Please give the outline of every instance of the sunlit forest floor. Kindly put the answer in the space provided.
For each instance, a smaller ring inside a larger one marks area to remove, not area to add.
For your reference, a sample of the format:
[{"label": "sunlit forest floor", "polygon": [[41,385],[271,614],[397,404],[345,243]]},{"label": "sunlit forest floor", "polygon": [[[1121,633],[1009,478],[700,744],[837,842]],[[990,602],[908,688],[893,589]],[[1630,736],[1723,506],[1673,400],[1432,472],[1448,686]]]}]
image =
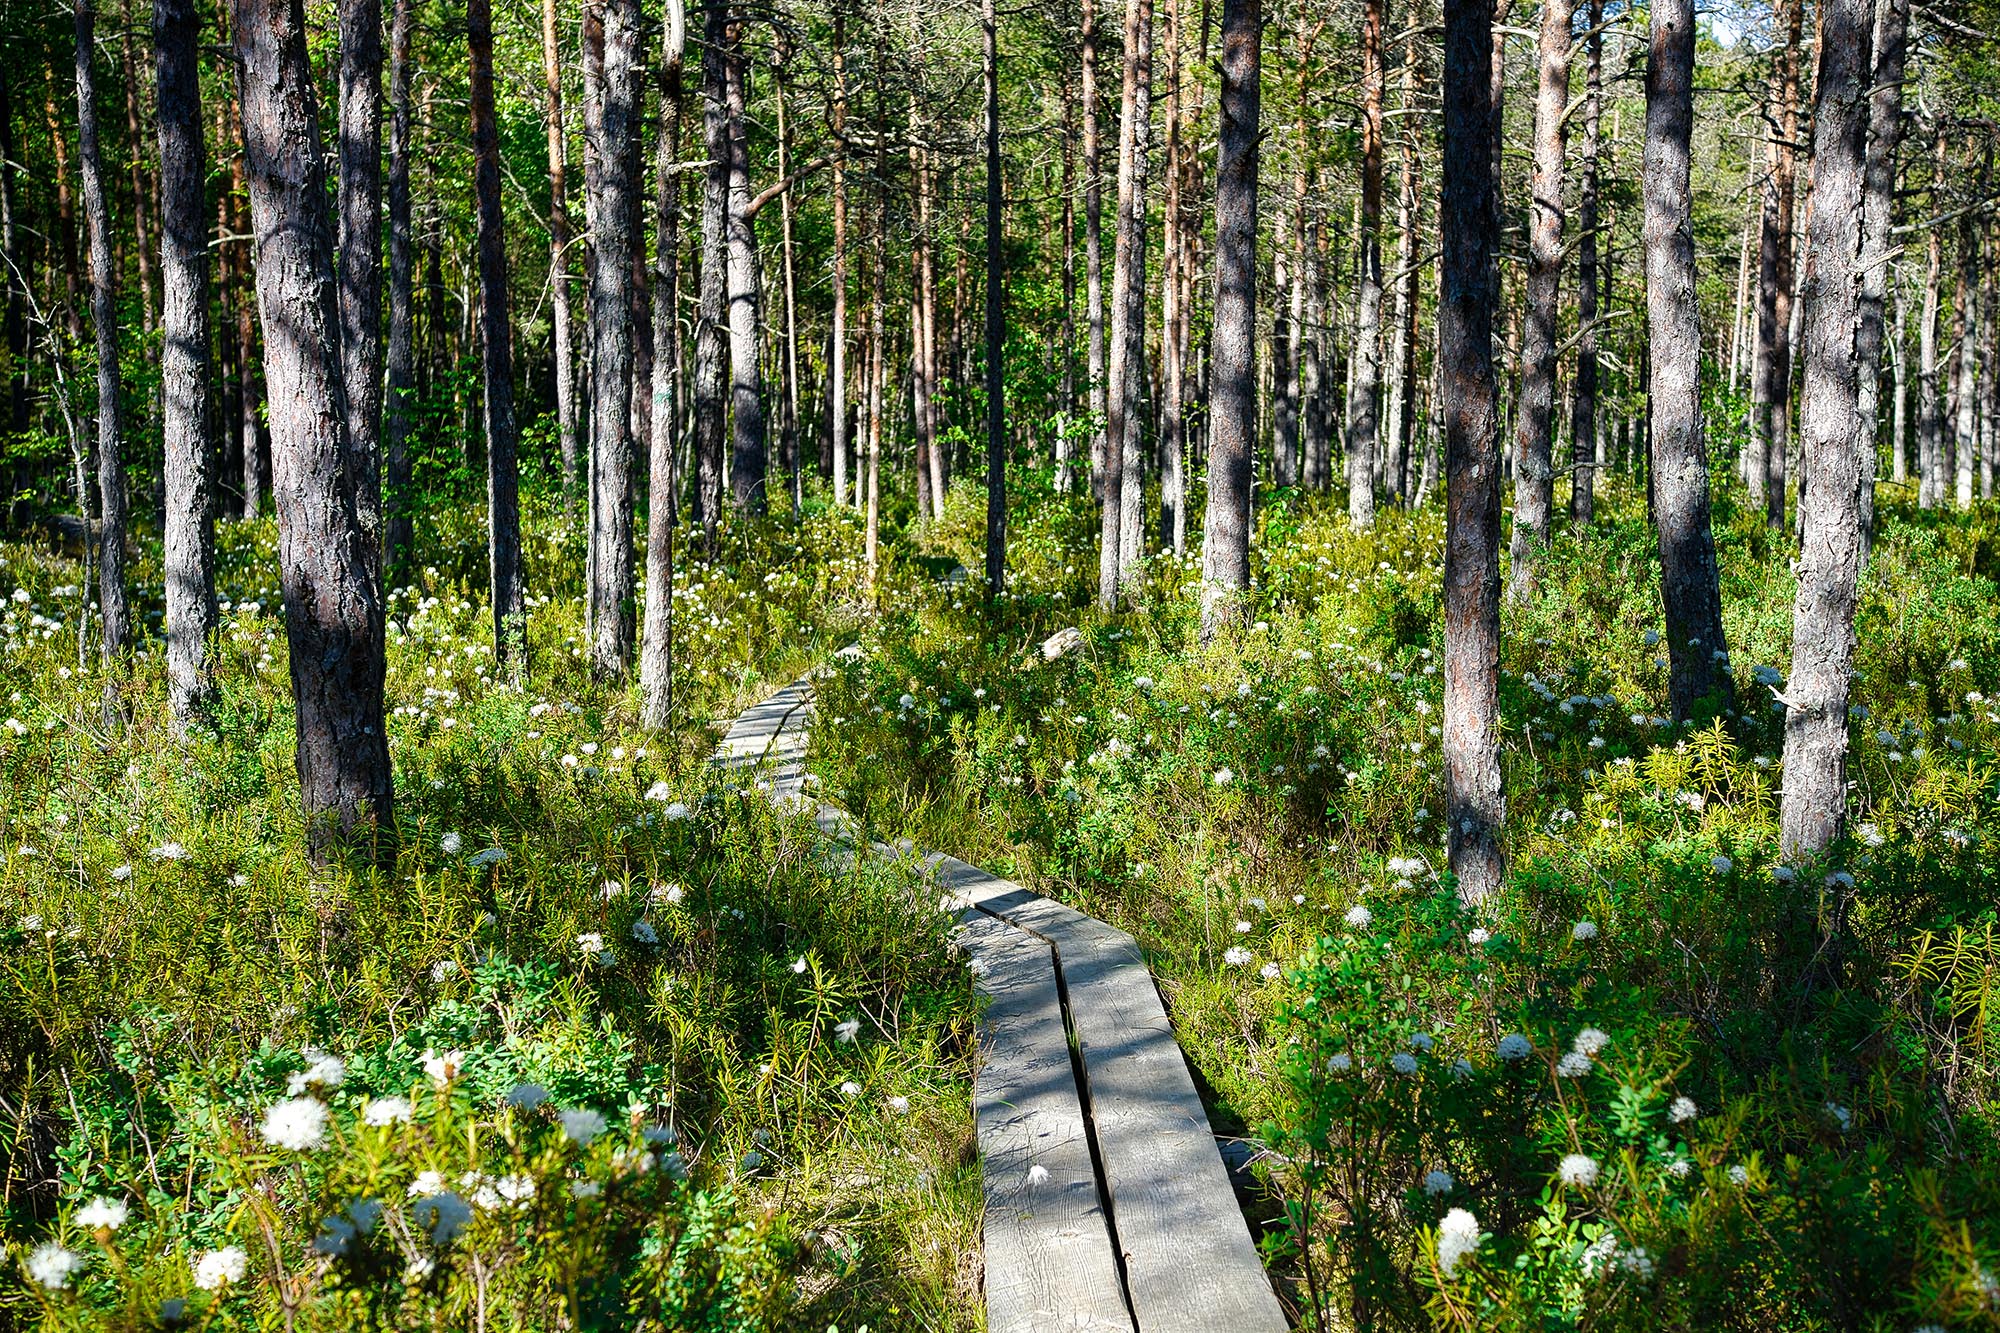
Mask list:
[{"label": "sunlit forest floor", "polygon": [[[36,542],[0,546],[8,698],[0,741],[0,1056],[9,1314],[55,1327],[157,1327],[164,1311],[205,1327],[974,1328],[980,1325],[979,1186],[968,1115],[973,993],[941,918],[895,865],[841,866],[808,828],[706,768],[718,724],[813,663],[825,663],[812,761],[823,792],[872,826],[975,861],[1135,932],[1146,948],[1219,1130],[1253,1142],[1262,1244],[1300,1325],[1326,1326],[1882,1328],[1986,1326],[2000,1309],[1995,741],[2000,739],[2000,531],[1991,513],[1924,515],[1888,496],[1863,596],[1850,773],[1855,836],[1823,864],[1785,865],[1775,847],[1792,587],[1786,545],[1723,499],[1716,514],[1735,700],[1711,719],[1669,723],[1655,562],[1640,489],[1614,480],[1588,539],[1560,538],[1533,601],[1505,609],[1502,692],[1512,884],[1475,913],[1458,907],[1440,848],[1441,511],[1390,511],[1358,534],[1331,500],[1280,493],[1258,511],[1250,621],[1201,647],[1196,562],[1155,557],[1135,611],[1097,614],[1095,517],[1027,477],[1012,513],[1009,595],[993,605],[951,570],[980,567],[984,495],[962,481],[942,521],[891,533],[875,608],[867,606],[858,519],[826,508],[727,531],[716,557],[681,570],[679,717],[667,735],[638,729],[633,691],[592,684],[582,658],[581,538],[546,504],[528,516],[532,670],[520,687],[492,662],[479,515],[440,519],[391,611],[389,693],[401,852],[394,873],[314,875],[303,856],[271,524],[224,525],[222,698],[213,735],[170,737],[157,643],[117,682],[118,718],[76,646],[80,565]],[[62,1291],[23,1278],[65,1254],[81,1265]],[[136,573],[157,628],[158,547]],[[1073,626],[1081,643],[1050,661],[1039,645]]]}]

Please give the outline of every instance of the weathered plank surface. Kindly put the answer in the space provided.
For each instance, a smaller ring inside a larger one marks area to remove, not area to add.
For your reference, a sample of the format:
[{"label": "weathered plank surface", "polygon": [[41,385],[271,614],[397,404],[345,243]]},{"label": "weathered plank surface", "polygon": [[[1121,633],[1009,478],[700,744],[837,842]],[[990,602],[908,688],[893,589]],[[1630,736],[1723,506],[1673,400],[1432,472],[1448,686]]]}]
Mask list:
[{"label": "weathered plank surface", "polygon": [[974,1087],[974,1113],[986,1205],[983,1232],[987,1320],[990,1333],[1037,1333],[1052,1330],[1132,1330],[1064,1025],[1056,968],[1048,945],[999,920],[974,912],[959,927],[958,937],[974,958],[977,989],[986,1000],[980,1028],[980,1059]]},{"label": "weathered plank surface", "polygon": [[1289,1327],[1249,1234],[1197,1091],[1139,947],[1130,935],[950,856],[926,858],[940,884],[967,904],[1052,943],[1067,995],[1067,1007],[1085,1074],[1093,1134],[1139,1333],[1282,1332]]},{"label": "weathered plank surface", "polygon": [[[1139,947],[1130,935],[953,857],[922,855],[921,864],[958,920],[957,939],[971,955],[984,1008],[973,1102],[987,1208],[983,1237],[989,1329],[996,1333],[1065,1329],[1160,1333],[1282,1333],[1289,1327],[1251,1240],[1199,1096]],[[823,834],[860,851],[866,839],[857,821],[836,807],[807,802],[803,788],[812,704],[810,675],[742,714],[716,753],[719,766],[747,771],[776,801],[813,809]],[[868,849],[887,858],[914,854],[908,841]]]}]

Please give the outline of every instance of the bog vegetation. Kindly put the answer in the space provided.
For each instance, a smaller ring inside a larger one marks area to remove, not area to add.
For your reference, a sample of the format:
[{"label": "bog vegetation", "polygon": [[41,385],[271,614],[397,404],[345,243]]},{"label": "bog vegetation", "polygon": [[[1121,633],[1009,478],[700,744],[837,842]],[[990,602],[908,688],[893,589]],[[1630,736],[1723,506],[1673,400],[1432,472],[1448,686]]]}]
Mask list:
[{"label": "bog vegetation", "polygon": [[[1978,3],[1421,0],[1051,0],[1029,8],[788,0],[764,8],[609,0],[494,12],[486,0],[155,0],[152,8],[0,9],[0,215],[8,307],[0,381],[0,1324],[59,1329],[983,1329],[982,1176],[972,1117],[982,986],[909,847],[943,849],[1130,931],[1143,945],[1286,1314],[1298,1328],[1944,1330],[2000,1324],[2000,298],[1992,241],[1996,8]],[[861,856],[712,752],[730,718],[810,670],[816,694],[806,785],[888,849]]]}]

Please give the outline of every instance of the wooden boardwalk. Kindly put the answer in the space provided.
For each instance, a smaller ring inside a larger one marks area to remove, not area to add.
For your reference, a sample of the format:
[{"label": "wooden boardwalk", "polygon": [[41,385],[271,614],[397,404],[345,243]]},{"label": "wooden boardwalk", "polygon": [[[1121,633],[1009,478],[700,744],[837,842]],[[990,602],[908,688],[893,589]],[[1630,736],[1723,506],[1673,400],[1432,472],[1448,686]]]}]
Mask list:
[{"label": "wooden boardwalk", "polygon": [[[955,858],[929,853],[919,863],[957,919],[957,940],[970,954],[983,1009],[973,1104],[986,1203],[983,1242],[989,1333],[1043,1333],[1047,1330],[1121,1330],[1125,1333],[1283,1333],[1288,1327],[1236,1200],[1212,1130],[1142,954],[1132,936]],[[715,760],[787,808],[811,809],[827,835],[854,844],[860,832],[850,815],[807,797],[804,772],[813,711],[810,674],[740,715],[722,742]],[[881,855],[917,855],[913,849],[874,845]]]}]

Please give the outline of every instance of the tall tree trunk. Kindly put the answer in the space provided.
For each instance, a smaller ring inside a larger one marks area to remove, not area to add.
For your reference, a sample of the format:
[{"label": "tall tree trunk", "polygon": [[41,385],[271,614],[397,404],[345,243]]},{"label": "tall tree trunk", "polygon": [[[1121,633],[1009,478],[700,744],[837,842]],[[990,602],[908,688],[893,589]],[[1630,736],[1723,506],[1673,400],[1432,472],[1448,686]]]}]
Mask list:
[{"label": "tall tree trunk", "polygon": [[1539,48],[1539,79],[1534,121],[1534,163],[1531,179],[1529,268],[1516,453],[1514,518],[1510,556],[1509,599],[1525,601],[1534,591],[1536,570],[1548,544],[1554,504],[1553,440],[1560,287],[1564,240],[1563,184],[1569,88],[1572,0],[1543,0]]},{"label": "tall tree trunk", "polygon": [[1125,59],[1120,128],[1118,209],[1115,241],[1104,500],[1101,533],[1099,604],[1109,610],[1137,571],[1137,546],[1141,544],[1143,489],[1141,438],[1145,361],[1145,270],[1147,165],[1150,123],[1152,0],[1128,0],[1125,27]]},{"label": "tall tree trunk", "polygon": [[1075,305],[1077,277],[1075,184],[1076,180],[1076,90],[1066,79],[1061,80],[1062,118],[1061,144],[1062,320],[1060,336],[1062,355],[1061,382],[1062,415],[1055,443],[1054,490],[1067,494],[1073,487],[1072,453],[1077,402],[1075,386],[1076,346]]},{"label": "tall tree trunk", "polygon": [[398,581],[412,555],[411,474],[409,443],[413,425],[416,388],[414,280],[415,263],[410,172],[413,146],[411,108],[412,50],[415,0],[394,0],[390,47],[390,152],[387,190],[389,227],[389,301],[387,351],[387,395],[384,406],[384,535],[382,568],[392,583]]},{"label": "tall tree trunk", "polygon": [[346,440],[358,517],[366,538],[370,574],[379,581],[381,566],[381,495],[379,445],[382,412],[381,265],[382,157],[382,0],[339,0],[339,233],[338,237],[339,293],[347,419]]},{"label": "tall tree trunk", "polygon": [[161,191],[164,330],[161,359],[165,482],[165,630],[169,704],[174,727],[183,735],[205,716],[215,687],[207,647],[217,619],[211,503],[209,269],[205,188],[207,171],[199,93],[199,20],[192,0],[155,0],[153,14]]},{"label": "tall tree trunk", "polygon": [[1380,245],[1380,227],[1382,186],[1383,0],[1364,0],[1361,36],[1362,63],[1361,171],[1359,249],[1357,260],[1353,370],[1346,412],[1350,526],[1361,530],[1372,526],[1375,514],[1374,483],[1378,437],[1381,340],[1380,320],[1382,279]]},{"label": "tall tree trunk", "polygon": [[1860,291],[1866,259],[1866,209],[1872,14],[1871,0],[1820,0],[1820,59],[1816,93],[1806,298],[1813,313],[1805,328],[1805,373],[1801,410],[1801,433],[1809,485],[1801,489],[1802,529],[1786,719],[1781,847],[1787,858],[1818,854],[1840,837],[1845,815],[1845,770],[1857,581],[1861,570],[1863,450],[1872,450],[1873,418],[1860,412],[1857,372],[1864,315]]},{"label": "tall tree trunk", "polygon": [[703,174],[699,309],[696,334],[695,421],[697,461],[697,514],[703,526],[705,547],[714,553],[724,477],[725,394],[727,373],[729,300],[727,250],[730,141],[725,88],[727,14],[722,6],[712,6],[705,17],[702,71],[703,131],[707,164]]},{"label": "tall tree trunk", "polygon": [[1908,399],[1907,376],[1907,278],[1898,264],[1894,266],[1894,332],[1888,343],[1892,374],[1891,479],[1900,488],[1907,483],[1909,470],[1907,404]]},{"label": "tall tree trunk", "polygon": [[339,846],[373,844],[378,860],[390,857],[394,839],[392,773],[383,714],[384,613],[356,500],[344,435],[347,417],[334,272],[334,237],[302,0],[233,0],[233,29],[241,89],[247,179],[257,248],[256,272],[269,386],[281,572],[297,729],[297,762],[309,845],[316,859],[329,862]]},{"label": "tall tree trunk", "polygon": [[870,304],[870,343],[864,544],[868,595],[872,607],[878,594],[880,530],[880,486],[886,367],[886,238],[888,219],[883,123],[880,113],[880,76],[878,72],[877,98],[878,114],[876,127],[878,198],[872,242]]},{"label": "tall tree trunk", "polygon": [[1722,621],[1699,393],[1700,330],[1691,217],[1690,156],[1695,35],[1692,0],[1655,0],[1651,13],[1651,54],[1646,77],[1647,114],[1643,177],[1649,342],[1649,405],[1654,506],[1662,571],[1662,593],[1671,663],[1670,696],[1675,718],[1688,719],[1699,702],[1712,697],[1726,707],[1730,686]]},{"label": "tall tree trunk", "polygon": [[1954,297],[1954,332],[1957,351],[1957,368],[1953,399],[1955,406],[1955,449],[1954,488],[1956,508],[1963,510],[1971,508],[1976,447],[1977,385],[1977,313],[1973,302],[1978,282],[1978,241],[1977,210],[1969,206],[1960,211],[1957,229],[1958,274]]},{"label": "tall tree trunk", "polygon": [[911,248],[909,309],[911,334],[910,373],[915,460],[917,513],[920,520],[942,515],[942,496],[934,494],[936,451],[932,396],[934,389],[925,355],[924,312],[923,308],[925,253],[929,243],[929,200],[925,186],[924,149],[916,142],[921,136],[922,115],[914,89],[909,100],[909,138],[908,157],[915,214]]},{"label": "tall tree trunk", "polygon": [[1202,634],[1205,639],[1242,614],[1241,600],[1249,587],[1249,515],[1252,453],[1256,424],[1256,247],[1259,155],[1261,6],[1259,0],[1225,0],[1223,7],[1219,144],[1216,180],[1216,274],[1213,310],[1206,510],[1203,535]]},{"label": "tall tree trunk", "polygon": [[1092,419],[1090,474],[1092,494],[1101,506],[1105,502],[1106,446],[1108,420],[1105,311],[1102,275],[1102,177],[1096,0],[1082,0],[1080,93],[1083,104],[1083,136],[1086,275],[1087,368]]},{"label": "tall tree trunk", "polygon": [[1577,532],[1585,532],[1593,521],[1597,465],[1602,461],[1603,447],[1598,435],[1599,261],[1600,134],[1603,95],[1602,58],[1603,0],[1589,0],[1586,89],[1579,216],[1578,334],[1572,414],[1572,483],[1570,517]]},{"label": "tall tree trunk", "polygon": [[631,429],[633,224],[638,192],[631,173],[638,127],[637,51],[640,23],[636,0],[595,0],[583,11],[586,76],[595,95],[586,97],[586,132],[592,141],[586,164],[587,213],[595,253],[590,275],[593,340],[589,610],[592,670],[602,680],[625,675],[634,637],[634,590]]},{"label": "tall tree trunk", "polygon": [[1387,491],[1400,502],[1408,503],[1407,477],[1416,389],[1414,369],[1417,274],[1421,265],[1417,247],[1417,177],[1416,76],[1419,56],[1413,47],[1404,53],[1400,82],[1399,111],[1400,178],[1397,205],[1397,269],[1391,291],[1391,349],[1386,365],[1386,411],[1384,415]]},{"label": "tall tree trunk", "polygon": [[1863,260],[1859,274],[1857,351],[1857,412],[1868,427],[1859,464],[1860,562],[1866,564],[1874,530],[1874,486],[1877,469],[1876,424],[1880,418],[1880,395],[1886,290],[1896,252],[1891,230],[1897,153],[1901,134],[1901,96],[1910,0],[1877,0],[1872,35],[1873,65],[1870,82],[1863,206]]},{"label": "tall tree trunk", "polygon": [[1160,527],[1162,540],[1178,553],[1175,531],[1184,502],[1183,466],[1185,443],[1182,355],[1177,333],[1181,317],[1182,199],[1182,0],[1166,0],[1165,43],[1168,58],[1163,163],[1165,202],[1163,212],[1160,443],[1161,466]]},{"label": "tall tree trunk", "polygon": [[5,335],[11,373],[8,419],[10,429],[18,434],[27,431],[30,423],[26,276],[29,268],[19,243],[16,142],[14,132],[14,115],[10,90],[13,80],[0,80],[0,263],[6,270],[0,277],[6,288]]},{"label": "tall tree trunk", "polygon": [[1003,190],[1000,149],[999,72],[995,0],[983,0],[986,194],[986,273],[985,320],[987,423],[987,495],[985,572],[988,595],[996,601],[1006,586],[1006,457],[1003,349],[1004,345],[1002,200]]},{"label": "tall tree trunk", "polygon": [[[238,396],[240,445],[242,457],[242,518],[255,519],[261,515],[264,496],[270,491],[270,472],[262,438],[260,404],[265,388],[262,358],[257,355],[255,309],[257,296],[251,239],[231,248],[236,257],[237,291],[235,305],[236,360],[243,373]],[[235,141],[231,165],[232,234],[248,233],[249,200],[240,108],[231,119]]]},{"label": "tall tree trunk", "polygon": [[89,248],[92,321],[96,339],[98,484],[101,527],[99,570],[99,594],[103,658],[107,671],[124,650],[131,629],[124,580],[126,532],[126,492],[121,453],[122,425],[119,343],[111,228],[99,141],[92,60],[94,41],[93,0],[74,0],[75,64],[78,111],[78,163]]},{"label": "tall tree trunk", "polygon": [[1791,365],[1795,183],[1798,132],[1799,53],[1803,0],[1775,0],[1774,23],[1787,33],[1773,72],[1770,118],[1774,123],[1761,223],[1757,313],[1757,374],[1753,383],[1752,492],[1764,502],[1769,527],[1784,527]]},{"label": "tall tree trunk", "polygon": [[949,483],[948,446],[939,442],[939,423],[943,420],[937,328],[936,209],[940,206],[935,163],[929,148],[920,152],[919,225],[923,234],[917,278],[921,328],[922,350],[919,360],[930,396],[927,409],[928,473],[934,518],[943,519]]},{"label": "tall tree trunk", "polygon": [[[1919,504],[1922,509],[1934,508],[1941,500],[1943,491],[1943,407],[1938,384],[1938,334],[1942,256],[1940,226],[1926,228],[1926,276],[1919,330],[1918,419],[1919,447]],[[1945,140],[1941,124],[1935,135],[1931,208],[1934,213],[1940,205],[1944,175]]]},{"label": "tall tree trunk", "polygon": [[507,278],[505,219],[502,204],[498,138],[494,102],[491,0],[466,0],[470,123],[475,166],[484,418],[487,452],[489,569],[496,658],[519,682],[527,673],[526,605],[521,553],[517,450]]},{"label": "tall tree trunk", "polygon": [[[796,514],[802,503],[802,473],[798,427],[799,421],[797,302],[794,259],[794,193],[788,184],[781,195],[781,256],[784,314],[784,323],[781,365],[783,408],[780,451],[788,483],[788,504]],[[773,69],[778,118],[779,181],[789,181],[791,146],[783,63],[778,63]]]},{"label": "tall tree trunk", "polygon": [[569,287],[571,232],[567,195],[567,152],[562,95],[562,76],[557,21],[557,0],[542,0],[542,49],[545,96],[545,120],[550,196],[550,278],[556,410],[566,522],[573,521],[576,497],[583,484],[576,398],[577,380]]},{"label": "tall tree trunk", "polygon": [[847,148],[845,138],[847,111],[844,11],[836,5],[833,30],[835,91],[831,118],[834,143],[832,194],[833,252],[832,265],[832,306],[830,346],[830,401],[833,499],[836,506],[851,502],[847,481],[850,449],[846,369],[847,339],[847,228],[848,208],[845,161]]},{"label": "tall tree trunk", "polygon": [[129,183],[133,201],[133,216],[143,329],[146,335],[148,361],[154,358],[150,340],[158,327],[152,262],[151,187],[145,165],[142,147],[141,81],[134,55],[132,40],[133,20],[131,0],[124,0],[119,28],[120,56],[127,138]]},{"label": "tall tree trunk", "polygon": [[766,508],[766,437],[759,349],[762,285],[751,203],[745,107],[745,60],[740,19],[726,25],[723,68],[727,141],[727,214],[729,337],[731,360],[732,433],[731,494],[736,507],[760,515]]},{"label": "tall tree trunk", "polygon": [[660,117],[655,163],[655,204],[656,230],[652,306],[656,353],[653,376],[654,405],[650,451],[647,581],[640,657],[641,725],[654,730],[666,729],[673,711],[674,553],[678,486],[674,407],[679,394],[676,359],[659,351],[678,343],[674,302],[679,242],[680,194],[673,166],[680,136],[685,42],[685,13],[682,0],[668,0],[665,13],[663,57],[657,71]]},{"label": "tall tree trunk", "polygon": [[1438,393],[1444,418],[1446,491],[1445,646],[1442,746],[1445,757],[1448,853],[1461,902],[1476,903],[1498,889],[1506,872],[1501,839],[1505,810],[1498,747],[1500,449],[1491,343],[1497,235],[1492,226],[1499,178],[1492,165],[1497,118],[1491,73],[1495,44],[1492,0],[1445,0],[1441,299],[1438,317]]},{"label": "tall tree trunk", "polygon": [[[1297,483],[1297,366],[1294,360],[1296,323],[1287,294],[1296,288],[1292,278],[1292,245],[1281,244],[1274,234],[1271,277],[1273,295],[1268,370],[1271,382],[1269,404],[1271,445],[1270,473],[1272,486],[1284,487]],[[1295,207],[1292,218],[1277,220],[1273,233],[1296,235],[1299,217]]]}]

